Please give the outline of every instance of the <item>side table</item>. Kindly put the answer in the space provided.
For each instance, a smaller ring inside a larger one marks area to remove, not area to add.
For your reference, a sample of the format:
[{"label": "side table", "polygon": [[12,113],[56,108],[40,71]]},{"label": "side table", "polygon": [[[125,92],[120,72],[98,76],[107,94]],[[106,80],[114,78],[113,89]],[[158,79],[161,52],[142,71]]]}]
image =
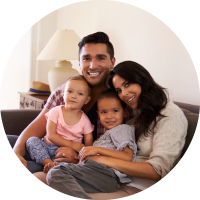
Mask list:
[{"label": "side table", "polygon": [[19,91],[20,97],[20,109],[43,109],[44,106],[49,96],[50,95],[32,95],[20,92]]}]

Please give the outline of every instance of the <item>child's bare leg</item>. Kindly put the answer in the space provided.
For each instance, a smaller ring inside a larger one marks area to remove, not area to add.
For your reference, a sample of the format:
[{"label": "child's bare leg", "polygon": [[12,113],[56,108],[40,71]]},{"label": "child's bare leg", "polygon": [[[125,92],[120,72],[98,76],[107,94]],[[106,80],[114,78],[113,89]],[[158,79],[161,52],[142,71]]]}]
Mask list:
[{"label": "child's bare leg", "polygon": [[45,165],[43,171],[45,173],[47,173],[50,169],[54,167],[54,164],[53,163],[49,163]]},{"label": "child's bare leg", "polygon": [[53,161],[49,158],[44,159],[42,162],[43,167],[44,166],[49,163],[53,163]]},{"label": "child's bare leg", "polygon": [[47,163],[44,167],[43,172],[46,173],[52,168],[55,166],[60,165],[60,164],[52,161],[52,162]]},{"label": "child's bare leg", "polygon": [[55,162],[54,163],[53,162],[54,166],[61,165],[59,163]]},{"label": "child's bare leg", "polygon": [[37,173],[32,174],[36,177],[41,181],[46,184],[47,184],[46,178],[47,174],[48,173],[39,172],[35,172]]},{"label": "child's bare leg", "polygon": [[53,161],[51,159],[47,158],[48,159],[44,159],[42,163],[42,164],[44,167],[43,172],[46,173],[53,167]]}]

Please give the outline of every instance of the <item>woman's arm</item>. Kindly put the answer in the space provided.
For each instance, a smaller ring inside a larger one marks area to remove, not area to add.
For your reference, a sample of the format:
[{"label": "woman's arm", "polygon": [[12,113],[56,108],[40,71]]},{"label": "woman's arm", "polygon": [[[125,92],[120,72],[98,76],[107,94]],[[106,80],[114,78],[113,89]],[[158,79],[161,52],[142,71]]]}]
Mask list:
[{"label": "woman's arm", "polygon": [[92,155],[96,155],[98,154],[104,156],[111,157],[123,160],[132,161],[133,156],[133,152],[132,151],[129,147],[125,147],[122,151],[113,150],[101,147],[91,146],[93,147],[86,147],[82,149],[79,153],[80,162],[82,162],[85,158],[86,157]]},{"label": "woman's arm", "polygon": [[93,144],[93,137],[92,133],[88,133],[90,134],[84,134],[84,140],[85,146],[92,146]]},{"label": "woman's arm", "polygon": [[158,181],[161,179],[161,176],[158,174],[157,173],[152,166],[148,163],[131,162],[114,158],[110,157],[102,156],[88,156],[87,159],[92,159],[98,162],[107,166],[115,169],[123,173],[133,177],[147,179]]},{"label": "woman's arm", "polygon": [[[149,156],[147,160],[143,162],[129,162],[110,157],[98,156],[92,156],[87,158],[96,160],[96,161],[105,165],[113,168],[133,177],[153,180],[158,181],[168,173],[174,166],[177,162],[180,156],[182,148],[183,148],[186,134],[187,132],[187,121],[184,115],[180,109],[176,108],[172,105],[170,105],[174,107],[165,110],[162,114],[168,117],[166,117],[161,119],[158,124],[154,135],[150,139],[146,138],[140,141],[140,148],[146,148],[151,144],[151,151]],[[152,141],[152,145],[150,142],[148,141]]]}]

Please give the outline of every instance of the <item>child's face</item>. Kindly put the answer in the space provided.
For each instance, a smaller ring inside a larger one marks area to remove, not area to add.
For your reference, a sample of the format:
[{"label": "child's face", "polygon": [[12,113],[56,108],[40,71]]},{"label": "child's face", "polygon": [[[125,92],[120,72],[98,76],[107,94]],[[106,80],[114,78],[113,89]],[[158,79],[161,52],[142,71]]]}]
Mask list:
[{"label": "child's face", "polygon": [[107,130],[111,129],[123,123],[124,117],[124,110],[118,99],[112,98],[105,98],[98,101],[98,113],[100,120],[102,124],[106,129]]},{"label": "child's face", "polygon": [[63,96],[65,104],[65,107],[75,110],[76,109],[80,109],[82,108],[84,104],[86,104],[90,101],[91,97],[89,96],[88,98],[88,86],[86,82],[81,80],[70,80],[66,83],[65,90]]}]

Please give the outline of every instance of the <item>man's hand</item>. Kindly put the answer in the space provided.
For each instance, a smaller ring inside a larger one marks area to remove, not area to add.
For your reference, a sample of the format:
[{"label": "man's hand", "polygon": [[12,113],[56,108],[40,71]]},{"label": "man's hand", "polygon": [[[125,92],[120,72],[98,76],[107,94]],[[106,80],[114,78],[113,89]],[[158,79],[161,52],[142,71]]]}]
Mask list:
[{"label": "man's hand", "polygon": [[85,148],[85,145],[81,143],[77,142],[73,142],[72,146],[72,150],[73,149],[77,152],[79,152],[84,146]]},{"label": "man's hand", "polygon": [[58,149],[55,154],[55,159],[56,157],[55,161],[58,162],[64,162],[77,164],[78,162],[77,158],[78,156],[78,155],[72,148],[68,147],[62,147]]},{"label": "man's hand", "polygon": [[17,154],[16,154],[19,159],[28,170],[27,162],[21,155]]},{"label": "man's hand", "polygon": [[88,156],[94,156],[98,154],[99,152],[99,147],[91,146],[90,147],[86,147],[82,148],[80,152],[79,153],[79,162],[81,162]]}]

